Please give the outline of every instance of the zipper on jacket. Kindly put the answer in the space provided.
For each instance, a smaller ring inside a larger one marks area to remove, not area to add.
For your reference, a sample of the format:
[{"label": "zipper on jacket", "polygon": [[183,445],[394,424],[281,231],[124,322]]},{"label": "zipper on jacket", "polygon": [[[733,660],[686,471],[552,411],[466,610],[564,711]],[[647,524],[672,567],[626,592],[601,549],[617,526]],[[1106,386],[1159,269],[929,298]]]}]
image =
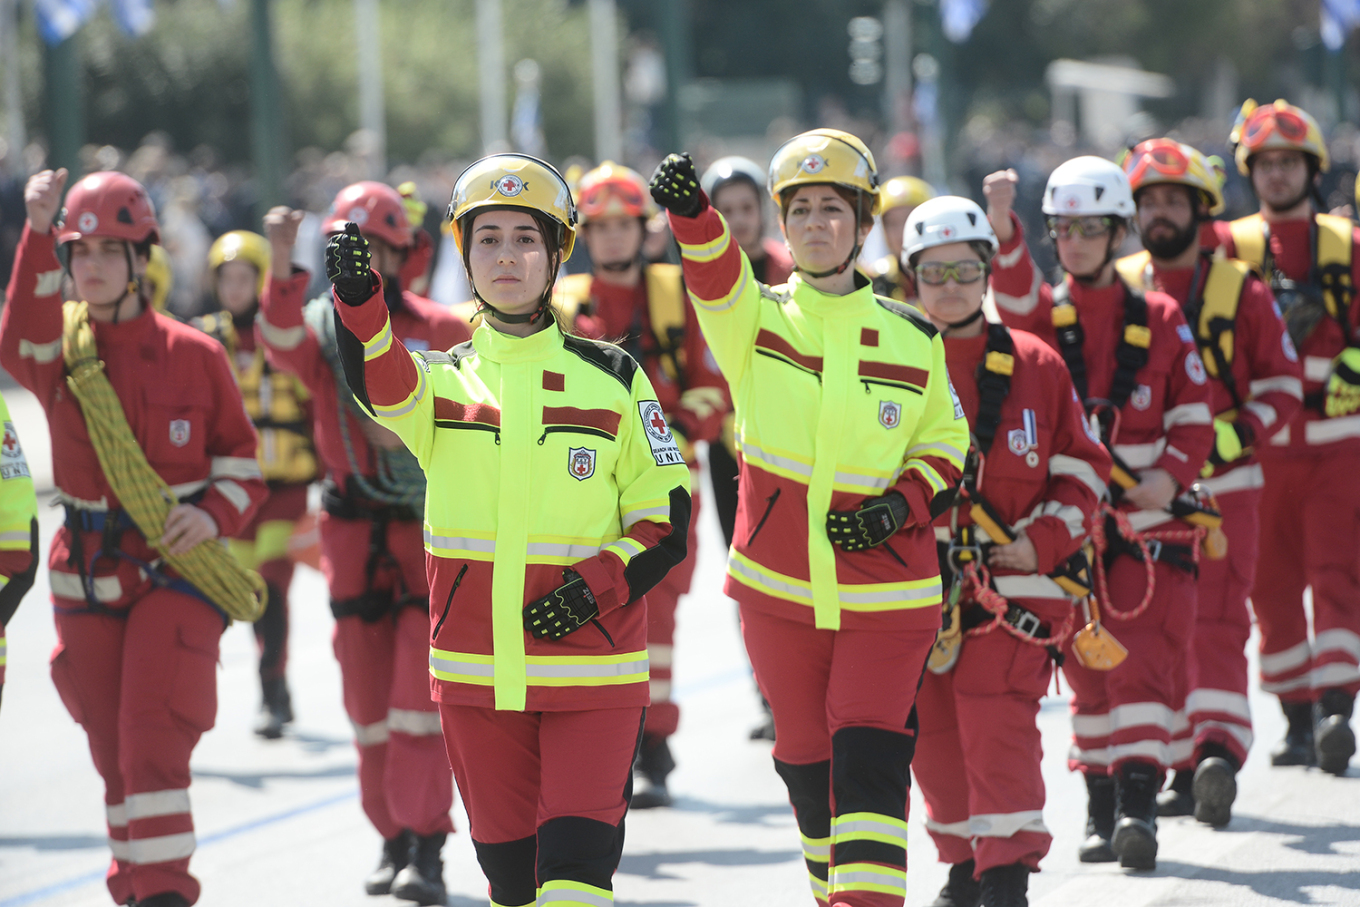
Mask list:
[{"label": "zipper on jacket", "polygon": [[871,394],[871,385],[879,385],[892,388],[906,390],[923,397],[923,391],[915,386],[909,384],[884,380],[864,378],[859,378],[865,387],[865,394]]},{"label": "zipper on jacket", "polygon": [[795,368],[812,376],[817,380],[819,384],[822,383],[822,376],[820,372],[802,365],[782,355],[762,349],[757,348],[755,352]]},{"label": "zipper on jacket", "polygon": [[611,648],[615,648],[615,644],[613,639],[597,618],[591,618],[590,623],[594,625],[604,637]]},{"label": "zipper on jacket", "polygon": [[438,633],[442,627],[448,615],[451,605],[452,600],[464,576],[468,569],[469,565],[465,563],[460,570],[455,579],[451,587],[445,607],[432,633],[431,639],[433,643],[437,638]]},{"label": "zipper on jacket", "polygon": [[776,488],[772,495],[767,498],[767,507],[761,519],[748,539],[747,545],[748,549],[753,544],[756,537],[762,529],[783,489]]},{"label": "zipper on jacket", "polygon": [[537,443],[541,447],[550,433],[575,433],[600,437],[610,441],[615,440],[615,436],[601,430],[583,426],[551,426],[545,428]]}]

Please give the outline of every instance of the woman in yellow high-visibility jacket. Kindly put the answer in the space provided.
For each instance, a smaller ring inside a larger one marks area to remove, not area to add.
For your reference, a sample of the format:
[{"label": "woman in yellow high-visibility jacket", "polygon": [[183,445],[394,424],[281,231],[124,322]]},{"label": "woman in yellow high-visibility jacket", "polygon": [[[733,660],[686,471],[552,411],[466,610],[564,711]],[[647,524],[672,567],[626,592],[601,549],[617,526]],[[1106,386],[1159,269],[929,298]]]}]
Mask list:
[{"label": "woman in yellow high-visibility jacket", "polygon": [[706,201],[689,156],[671,155],[658,168],[650,187],[680,244],[685,280],[706,339],[732,391],[742,460],[738,512],[725,590],[740,603],[744,638],[758,682],[773,711],[776,734],[774,758],[797,814],[814,895],[819,903],[852,907],[900,907],[905,895],[907,771],[915,746],[914,696],[941,617],[941,585],[931,521],[952,502],[969,442],[967,420],[947,376],[943,343],[927,319],[905,304],[878,298],[854,265],[880,202],[874,157],[858,138],[838,130],[818,129],[781,145],[770,166],[769,185],[796,268],[787,285],[760,285],[722,217]]},{"label": "woman in yellow high-visibility jacket", "polygon": [[473,164],[457,181],[448,211],[482,318],[471,341],[444,352],[408,352],[391,333],[380,277],[369,269],[367,244],[353,224],[327,248],[327,272],[335,287],[342,359],[360,402],[411,449],[428,475],[424,532],[431,596],[431,675],[447,748],[494,904],[509,907],[551,900],[556,905],[607,905],[621,849],[634,754],[648,695],[645,593],[685,557],[690,506],[687,468],[644,371],[617,346],[563,334],[549,305],[556,272],[572,251],[577,216],[569,187],[554,167],[528,156],[500,153]]}]

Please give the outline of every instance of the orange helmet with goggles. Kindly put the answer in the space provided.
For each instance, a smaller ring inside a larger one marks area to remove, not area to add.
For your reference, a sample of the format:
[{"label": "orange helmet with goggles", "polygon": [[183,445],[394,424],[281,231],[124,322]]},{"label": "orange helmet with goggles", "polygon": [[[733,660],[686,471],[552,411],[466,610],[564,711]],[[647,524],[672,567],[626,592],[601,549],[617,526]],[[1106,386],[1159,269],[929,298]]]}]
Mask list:
[{"label": "orange helmet with goggles", "polygon": [[583,175],[577,185],[576,195],[581,223],[610,216],[619,216],[649,218],[655,213],[655,207],[647,188],[646,182],[639,173],[629,168],[607,160],[601,165]]},{"label": "orange helmet with goggles", "polygon": [[852,134],[840,130],[823,128],[805,132],[787,141],[775,152],[770,165],[768,186],[771,197],[783,212],[784,204],[783,191],[799,185],[835,185],[866,194],[871,206],[866,213],[872,216],[879,213],[881,202],[877,167],[871,152],[863,142]]},{"label": "orange helmet with goggles", "polygon": [[1125,154],[1121,162],[1135,197],[1142,187],[1160,184],[1184,185],[1198,191],[1211,214],[1219,214],[1225,205],[1221,187],[1224,177],[1221,160],[1208,157],[1193,147],[1169,138],[1155,138],[1137,144]]},{"label": "orange helmet with goggles", "polygon": [[1250,174],[1249,160],[1253,155],[1269,150],[1292,150],[1311,155],[1317,160],[1319,170],[1324,172],[1329,169],[1329,158],[1320,128],[1314,118],[1305,111],[1281,99],[1268,106],[1258,106],[1254,100],[1248,99],[1242,106],[1229,138],[1229,146],[1235,148],[1235,157],[1240,174],[1246,176]]}]

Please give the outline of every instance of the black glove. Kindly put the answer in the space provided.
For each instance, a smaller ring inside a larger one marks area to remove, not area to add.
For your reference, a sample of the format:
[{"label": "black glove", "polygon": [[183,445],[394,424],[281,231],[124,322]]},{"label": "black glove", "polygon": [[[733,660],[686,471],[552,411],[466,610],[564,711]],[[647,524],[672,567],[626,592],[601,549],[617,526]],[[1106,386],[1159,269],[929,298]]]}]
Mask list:
[{"label": "black glove", "polygon": [[358,225],[347,221],[344,233],[335,234],[330,238],[325,251],[325,265],[327,278],[334,285],[336,297],[347,306],[358,306],[370,299],[380,285],[370,266],[371,254],[368,241],[361,234]]},{"label": "black glove", "polygon": [[843,551],[856,552],[880,545],[887,541],[904,526],[909,515],[909,509],[904,497],[896,491],[892,491],[881,497],[865,499],[856,511],[830,511],[827,518],[827,533],[833,543],[840,545]]},{"label": "black glove", "polygon": [[708,201],[701,189],[692,157],[688,153],[668,155],[656,168],[649,185],[650,193],[657,204],[678,216],[694,218],[708,207]]},{"label": "black glove", "polygon": [[559,639],[579,629],[599,614],[598,603],[583,578],[570,569],[563,571],[565,583],[548,595],[527,604],[522,611],[525,630],[536,638]]}]

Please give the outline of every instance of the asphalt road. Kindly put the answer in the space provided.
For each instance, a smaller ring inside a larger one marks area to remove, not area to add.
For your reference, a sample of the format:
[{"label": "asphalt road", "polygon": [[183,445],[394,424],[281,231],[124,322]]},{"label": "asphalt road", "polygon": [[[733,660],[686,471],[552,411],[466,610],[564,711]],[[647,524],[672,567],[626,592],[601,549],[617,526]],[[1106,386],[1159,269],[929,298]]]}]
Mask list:
[{"label": "asphalt road", "polygon": [[[298,722],[280,742],[261,741],[250,730],[258,700],[253,638],[247,626],[232,626],[222,643],[217,726],[203,738],[194,756],[192,792],[199,847],[191,867],[204,884],[203,907],[313,905],[383,907],[394,899],[365,897],[361,879],[377,862],[380,842],[358,807],[350,727],[341,707],[338,669],[330,650],[331,620],[320,575],[304,568],[294,583],[290,674]],[[812,905],[801,866],[797,830],[766,745],[745,739],[759,712],[738,636],[734,605],[719,592],[724,554],[711,508],[706,508],[695,593],[681,603],[674,688],[684,713],[673,747],[680,766],[672,777],[676,807],[630,815],[625,852],[615,884],[618,903],[651,907],[703,905]],[[1064,766],[1070,729],[1064,697],[1050,696],[1041,712],[1048,797],[1045,819],[1056,840],[1030,890],[1034,905],[1360,905],[1360,763],[1343,779],[1303,769],[1272,769],[1265,753],[1284,730],[1274,698],[1253,694],[1258,743],[1239,779],[1240,794],[1233,822],[1218,832],[1184,818],[1161,822],[1158,870],[1131,874],[1112,865],[1084,866],[1075,859],[1084,824],[1084,786]],[[0,907],[110,904],[102,879],[107,862],[101,784],[91,764],[84,736],[60,703],[45,666],[55,640],[44,572],[9,627],[9,667],[0,722]],[[946,877],[923,826],[920,797],[912,797],[908,906],[929,904]],[[444,848],[450,905],[485,905],[486,889],[459,811],[457,833]],[[49,447],[41,412],[27,393],[5,390],[45,504],[51,497]],[[58,523],[60,511],[42,506],[44,547]]]}]

